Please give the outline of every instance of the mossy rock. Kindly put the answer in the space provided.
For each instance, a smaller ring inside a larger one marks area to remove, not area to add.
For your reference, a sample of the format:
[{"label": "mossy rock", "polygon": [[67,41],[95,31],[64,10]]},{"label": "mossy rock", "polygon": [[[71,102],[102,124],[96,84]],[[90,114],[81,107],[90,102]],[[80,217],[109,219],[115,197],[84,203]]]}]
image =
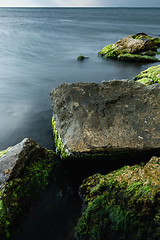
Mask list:
[{"label": "mossy rock", "polygon": [[89,58],[82,55],[79,55],[77,58],[78,61],[82,61],[86,59],[87,59]]},{"label": "mossy rock", "polygon": [[137,165],[130,167],[131,166],[126,166],[109,174],[104,176],[99,174],[96,174],[83,181],[80,189],[80,193],[83,199],[84,203],[83,213],[76,229],[76,239],[81,240],[86,240],[90,239],[95,240],[101,240],[112,239],[121,240],[119,239],[128,240],[139,240],[143,239],[152,240],[156,240],[160,239],[160,179],[160,158],[153,157],[146,165],[142,166]]},{"label": "mossy rock", "polygon": [[149,55],[133,54],[125,53],[127,54],[119,54],[117,58],[119,60],[121,60],[129,62],[152,62],[150,63],[155,62],[159,61],[158,59]]},{"label": "mossy rock", "polygon": [[154,66],[147,69],[143,71],[138,75],[134,78],[135,81],[140,82],[146,85],[151,85],[156,83],[160,83],[160,65],[156,65],[158,66]]},{"label": "mossy rock", "polygon": [[120,40],[114,44],[108,45],[101,50],[98,54],[106,58],[118,59],[119,60],[131,62],[156,62],[160,61],[159,59],[154,56],[158,54],[157,49],[160,45],[160,39],[156,37],[157,38],[153,38],[143,33],[142,33],[137,34],[132,36],[128,36]]},{"label": "mossy rock", "polygon": [[101,50],[98,54],[104,57],[105,58],[113,58],[113,59],[117,58],[118,54],[118,50],[117,52],[116,47],[113,43],[112,45],[108,45]]},{"label": "mossy rock", "polygon": [[157,37],[153,37],[146,35],[148,34],[142,33],[138,33],[132,36],[134,39],[148,39],[153,41],[157,47],[160,47],[160,39]]},{"label": "mossy rock", "polygon": [[[14,173],[14,178],[9,169],[6,173],[11,176],[7,178],[8,180],[1,184],[0,193],[0,239],[6,240],[7,239],[14,239],[15,235],[20,231],[25,217],[30,209],[40,198],[51,182],[55,176],[57,170],[60,166],[60,162],[58,156],[52,151],[42,148],[37,144],[32,141],[31,144],[27,151],[28,138],[26,141],[27,143],[24,148],[25,150],[21,152],[19,156],[22,160],[26,158],[24,151],[29,155],[28,159],[20,173],[18,175]],[[11,171],[17,171],[18,168],[15,166]],[[2,157],[7,157],[7,150]],[[14,156],[14,151],[12,156]]]}]

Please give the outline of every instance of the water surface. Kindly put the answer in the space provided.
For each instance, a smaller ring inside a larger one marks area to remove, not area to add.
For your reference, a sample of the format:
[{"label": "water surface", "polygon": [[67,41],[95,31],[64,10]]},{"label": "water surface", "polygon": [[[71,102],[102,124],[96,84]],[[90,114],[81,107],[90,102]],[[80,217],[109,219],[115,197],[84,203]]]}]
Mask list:
[{"label": "water surface", "polygon": [[[100,83],[104,80],[108,81],[114,79],[131,79],[141,71],[150,66],[156,65],[159,63],[149,64],[126,63],[98,57],[97,53],[107,44],[111,44],[128,35],[132,35],[140,32],[144,32],[152,36],[156,36],[160,35],[160,8],[150,8],[146,9],[128,8],[0,8],[0,149],[4,149],[19,142],[26,137],[32,138],[45,148],[53,149],[53,141],[51,125],[52,112],[51,107],[52,103],[49,95],[52,89],[63,83],[84,82],[93,82]],[[80,214],[80,203],[78,197],[78,190],[71,196],[61,195],[61,191],[57,185],[53,184],[36,208],[32,209],[24,228],[23,232],[18,240],[33,239],[60,240],[64,239],[69,240],[74,226]],[[81,54],[90,58],[83,62],[79,62],[75,59]]]},{"label": "water surface", "polygon": [[[51,130],[51,116],[52,118],[51,102],[49,94],[52,89],[63,83],[69,83],[82,81],[86,82],[90,81],[99,83],[103,80],[107,81],[113,79],[132,78],[142,70],[156,64],[148,64],[144,65],[114,61],[109,59],[105,60],[96,55],[105,45],[113,43],[127,35],[131,35],[140,32],[144,32],[150,35],[155,36],[159,35],[160,9],[112,8],[0,8],[0,124],[0,149],[3,149],[20,141],[25,137],[31,137],[40,144],[51,149],[53,146],[53,142]],[[82,53],[90,58],[83,63],[77,62],[76,57]]]}]

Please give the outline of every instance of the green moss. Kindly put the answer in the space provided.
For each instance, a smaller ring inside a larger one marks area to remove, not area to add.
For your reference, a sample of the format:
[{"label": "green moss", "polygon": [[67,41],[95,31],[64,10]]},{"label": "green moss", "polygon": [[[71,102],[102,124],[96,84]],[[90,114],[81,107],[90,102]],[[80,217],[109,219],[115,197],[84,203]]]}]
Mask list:
[{"label": "green moss", "polygon": [[[108,195],[104,194],[101,196],[97,197],[94,201],[89,203],[81,219],[80,220],[76,230],[76,238],[78,239],[89,240],[87,239],[100,240],[107,239],[112,236],[114,240],[116,236],[119,235],[119,239],[133,239],[140,240],[141,238],[140,230],[139,230],[142,225],[140,221],[134,214],[134,210],[128,210],[124,208],[117,204],[113,204],[113,202],[109,203]],[[131,233],[136,232],[134,236]],[[136,239],[135,237],[136,234]]]},{"label": "green moss", "polygon": [[78,61],[82,61],[86,59],[87,59],[89,58],[82,55],[78,56],[77,59]]},{"label": "green moss", "polygon": [[68,154],[67,152],[64,148],[64,146],[62,140],[59,135],[56,129],[55,123],[56,124],[54,117],[52,117],[52,123],[53,135],[55,142],[57,150],[57,153],[60,154],[63,159],[67,158],[69,156],[69,152]]},{"label": "green moss", "polygon": [[157,47],[160,47],[160,39],[158,37],[154,37],[156,38],[153,38],[153,40]]},{"label": "green moss", "polygon": [[132,61],[137,62],[156,62],[160,61],[160,60],[154,57],[146,55],[135,54],[131,54],[127,53],[125,54],[119,54],[117,58],[119,60],[127,61],[134,62]]},{"label": "green moss", "polygon": [[59,158],[52,151],[48,151],[45,159],[38,158],[34,162],[30,162],[28,166],[25,167],[22,174],[17,178],[11,181],[7,182],[5,187],[3,191],[1,191],[0,198],[0,239],[13,239],[14,235],[20,228],[22,221],[23,223],[23,218],[32,205],[35,204],[46,189],[53,178],[58,167],[59,169],[60,163]]},{"label": "green moss", "polygon": [[136,81],[139,82],[145,85],[150,85],[154,84],[153,80],[149,78],[144,78]]},{"label": "green moss", "polygon": [[0,157],[1,157],[5,154],[7,153],[10,148],[10,147],[5,150],[0,151]]},{"label": "green moss", "polygon": [[143,71],[138,75],[133,79],[135,80],[137,80],[135,81],[140,82],[146,85],[150,85],[156,83],[160,83],[160,65],[156,66],[154,66],[147,69],[148,70]]},{"label": "green moss", "polygon": [[101,50],[98,54],[104,57],[105,58],[117,58],[118,54],[118,53],[114,44],[110,45],[108,45]]},{"label": "green moss", "polygon": [[135,39],[151,39],[153,38],[144,33],[139,33],[131,36],[132,37]]},{"label": "green moss", "polygon": [[80,190],[81,195],[84,201],[84,209],[83,214],[77,226],[76,233],[77,240],[86,240],[90,239],[97,240],[104,240],[112,237],[113,239],[134,240],[148,239],[149,240],[156,240],[160,238],[160,234],[158,225],[160,222],[160,212],[159,208],[160,194],[160,186],[152,181],[152,178],[148,179],[147,175],[142,177],[141,173],[143,168],[137,165],[132,167],[126,166],[105,176],[98,174],[96,174],[83,181]]},{"label": "green moss", "polygon": [[135,39],[148,39],[153,41],[158,48],[160,45],[160,39],[157,37],[152,37],[142,33],[143,34],[138,34],[131,36]]},{"label": "green moss", "polygon": [[149,50],[145,52],[140,52],[139,54],[143,56],[145,55],[148,56],[155,56],[155,55],[160,53],[153,51]]}]

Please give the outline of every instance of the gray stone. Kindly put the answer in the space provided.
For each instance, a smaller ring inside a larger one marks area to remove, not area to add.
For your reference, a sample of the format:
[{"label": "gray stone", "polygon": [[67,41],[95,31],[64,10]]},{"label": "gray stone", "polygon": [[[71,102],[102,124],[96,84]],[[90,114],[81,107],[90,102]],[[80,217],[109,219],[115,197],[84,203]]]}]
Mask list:
[{"label": "gray stone", "polygon": [[56,137],[56,141],[58,150],[64,149],[67,154],[97,153],[121,151],[122,152],[134,150],[140,150],[160,149],[160,85],[156,84],[151,86],[146,86],[140,83],[129,80],[114,80],[107,82],[102,82],[102,84],[90,83],[85,83],[63,84],[58,87],[51,92],[51,96],[53,103],[53,112],[54,124],[53,129]]},{"label": "gray stone", "polygon": [[154,49],[154,51],[156,47],[155,46],[154,41],[153,41],[149,39],[141,40],[143,39],[135,39],[131,36],[128,36],[116,42],[115,45],[117,49],[117,50],[119,53],[123,53],[123,51],[127,51],[125,52],[133,54],[135,53],[139,53],[140,52]]},{"label": "gray stone", "polygon": [[0,185],[4,183],[4,182],[15,178],[19,176],[22,172],[24,168],[29,162],[34,160],[38,157],[42,157],[45,155],[45,151],[47,150],[44,149],[32,140],[27,138],[25,138],[25,139],[16,145],[7,149],[6,151],[0,151],[4,154],[1,154],[0,161]]}]

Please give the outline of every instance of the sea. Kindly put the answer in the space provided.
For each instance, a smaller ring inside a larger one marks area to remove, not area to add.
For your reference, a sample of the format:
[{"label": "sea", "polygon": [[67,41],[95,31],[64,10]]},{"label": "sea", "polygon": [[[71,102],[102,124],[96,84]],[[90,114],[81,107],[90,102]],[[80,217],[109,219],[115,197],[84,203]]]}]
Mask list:
[{"label": "sea", "polygon": [[[143,32],[154,37],[160,36],[160,8],[0,8],[0,150],[5,149],[18,143],[25,137],[31,138],[44,147],[50,149],[55,149],[52,133],[51,119],[52,117],[52,103],[50,97],[51,90],[64,83],[85,82],[94,82],[98,83],[115,79],[131,79],[142,71],[151,66],[158,65],[158,63],[146,64],[116,61],[111,59],[104,59],[97,54],[104,46],[114,43],[125,36]],[[35,212],[30,216],[31,221],[25,227],[24,234],[19,239],[36,239],[57,240],[66,239],[62,233],[66,226],[68,226],[71,218],[77,211],[77,218],[80,213],[78,206],[73,200],[62,201],[60,206],[53,198],[56,187],[52,187],[50,191],[43,199],[39,209],[40,215]],[[43,206],[47,206],[46,201],[49,201],[50,211],[55,217],[60,216],[59,221],[53,220],[42,212]],[[77,61],[77,57],[81,54],[89,58],[82,62]]]}]

